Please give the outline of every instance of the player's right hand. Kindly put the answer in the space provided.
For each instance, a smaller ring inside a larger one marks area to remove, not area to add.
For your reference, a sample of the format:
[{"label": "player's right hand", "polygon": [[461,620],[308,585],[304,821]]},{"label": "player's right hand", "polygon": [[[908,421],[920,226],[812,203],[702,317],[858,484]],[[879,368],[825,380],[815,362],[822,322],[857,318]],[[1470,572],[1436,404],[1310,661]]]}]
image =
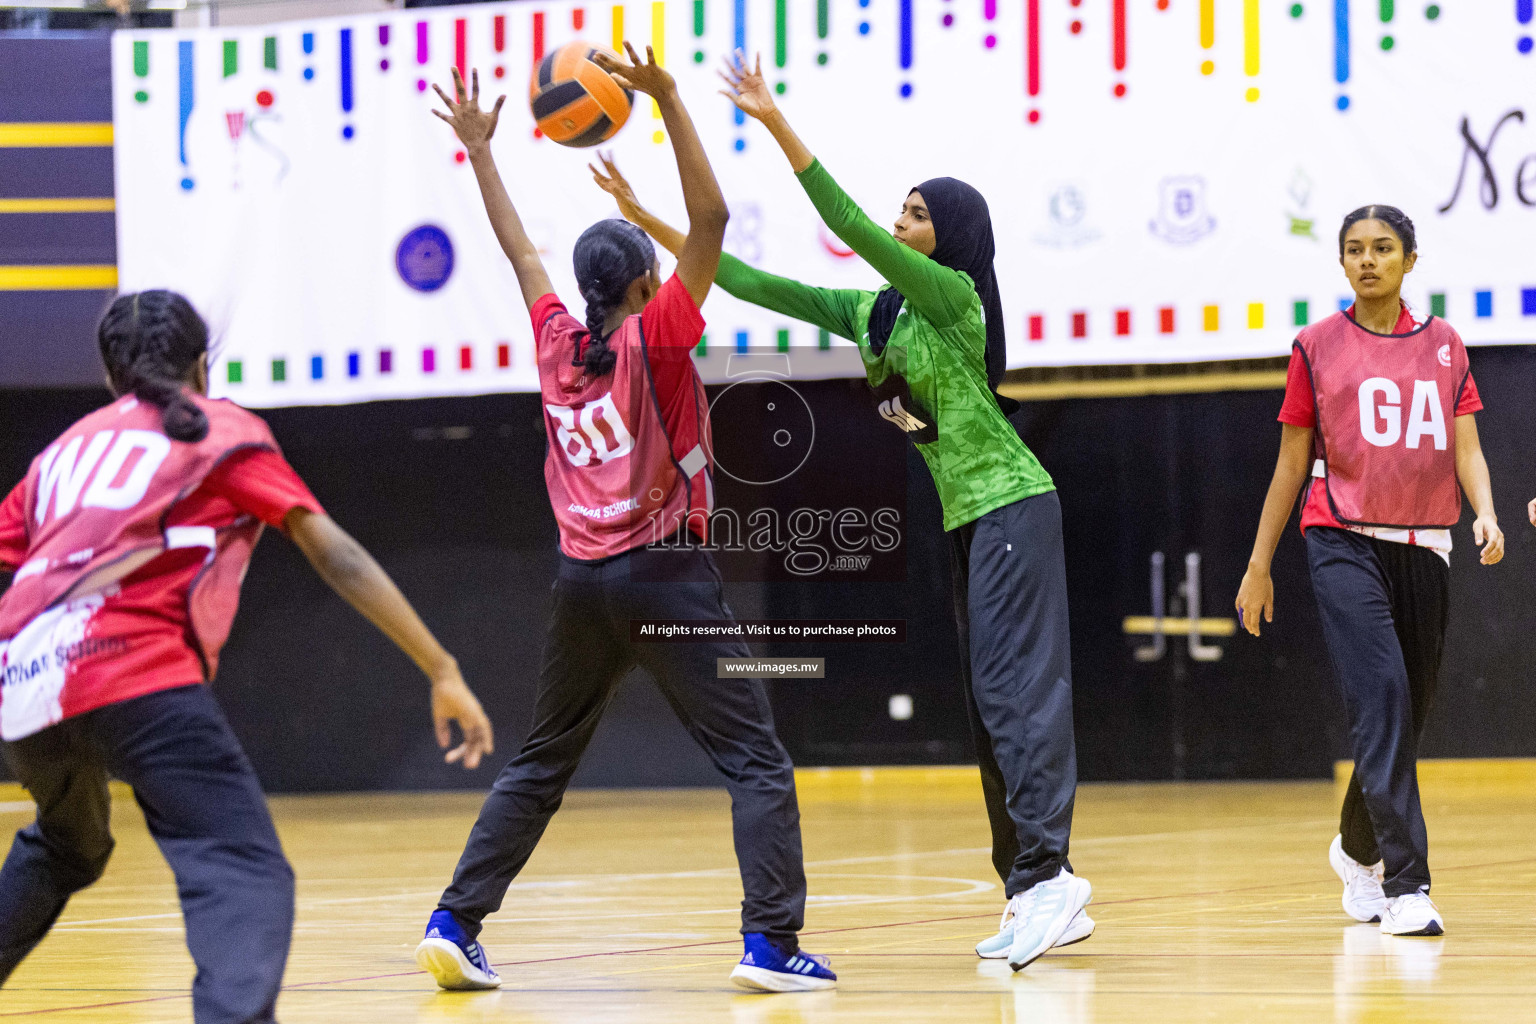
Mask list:
[{"label": "player's right hand", "polygon": [[434,83],[433,88],[449,108],[449,115],[433,108],[432,113],[450,125],[466,148],[473,151],[488,144],[496,129],[505,95],[500,96],[491,111],[483,111],[479,105],[478,70],[472,71],[472,93],[467,96],[465,84],[459,69],[455,66],[452,70],[457,103]]},{"label": "player's right hand", "polygon": [[599,152],[598,156],[606,170],[606,174],[592,164],[588,165],[596,184],[604,191],[614,198],[623,217],[630,222],[639,225],[639,220],[642,210],[630,184],[617,167],[613,159],[612,150],[606,153]]},{"label": "player's right hand", "polygon": [[1250,567],[1244,575],[1235,603],[1241,625],[1253,635],[1259,636],[1261,631],[1261,620],[1272,623],[1274,598],[1272,578],[1268,572]]},{"label": "player's right hand", "polygon": [[[431,709],[436,737],[439,747],[446,750],[445,763],[461,762],[466,769],[477,768],[482,757],[494,751],[493,729],[478,700],[463,681],[458,669],[455,667],[432,679],[431,687]],[[457,720],[464,740],[459,746],[449,750],[452,738],[449,722]]]}]

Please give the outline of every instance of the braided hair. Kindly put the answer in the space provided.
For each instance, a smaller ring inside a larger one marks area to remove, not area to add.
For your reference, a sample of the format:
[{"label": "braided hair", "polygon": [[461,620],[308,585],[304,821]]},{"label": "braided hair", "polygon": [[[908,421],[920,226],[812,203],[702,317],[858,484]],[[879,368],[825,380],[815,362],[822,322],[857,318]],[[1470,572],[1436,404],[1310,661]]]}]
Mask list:
[{"label": "braided hair", "polygon": [[1356,209],[1345,216],[1339,234],[1339,248],[1340,256],[1344,256],[1345,238],[1350,228],[1355,224],[1364,220],[1379,220],[1388,225],[1397,236],[1403,247],[1405,256],[1416,252],[1416,238],[1413,222],[1400,208],[1382,204],[1373,204]]},{"label": "braided hair", "polygon": [[609,348],[606,322],[614,310],[622,305],[630,285],[636,280],[653,271],[656,261],[655,249],[649,238],[639,227],[619,219],[605,219],[591,226],[578,238],[573,253],[574,270],[580,292],[586,303],[585,321],[589,335],[584,359],[573,362],[585,364],[586,371],[594,376],[602,376],[612,371],[618,355]]},{"label": "braided hair", "polygon": [[189,371],[208,350],[209,330],[203,319],[183,296],[163,289],[119,296],[106,311],[98,327],[98,344],[112,389],[118,395],[132,393],[142,402],[161,408],[164,433],[172,439],[187,442],[202,441],[210,429],[205,413],[189,398],[185,382]]}]

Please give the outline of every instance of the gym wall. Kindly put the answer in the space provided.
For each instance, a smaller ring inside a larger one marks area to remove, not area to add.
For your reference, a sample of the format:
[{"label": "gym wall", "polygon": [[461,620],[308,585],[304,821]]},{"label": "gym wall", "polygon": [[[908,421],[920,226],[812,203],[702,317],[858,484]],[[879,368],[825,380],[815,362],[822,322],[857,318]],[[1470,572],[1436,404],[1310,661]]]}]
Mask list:
[{"label": "gym wall", "polygon": [[[1150,613],[1149,555],[1164,550],[1171,614],[1185,614],[1178,595],[1186,552],[1200,553],[1203,616],[1229,617],[1278,445],[1277,390],[1029,403],[1014,420],[1057,481],[1065,514],[1079,761],[1084,780],[1325,777],[1346,749],[1342,709],[1333,691],[1294,516],[1274,561],[1278,615],[1262,637],[1219,637],[1220,661],[1194,661],[1183,637],[1170,637],[1161,661],[1138,662],[1133,651],[1151,638],[1124,634],[1123,619]],[[266,411],[285,452],[331,513],[376,554],[462,663],[499,729],[497,764],[517,748],[529,722],[555,560],[555,527],[545,497],[536,395],[519,395]],[[905,583],[729,583],[727,598],[740,618],[880,617],[907,620],[906,644],[812,644],[758,652],[826,656],[827,679],[770,683],[780,732],[799,765],[965,762],[970,756],[949,604],[948,555],[932,483],[916,452],[872,414],[862,384],[829,381],[797,384],[815,412],[819,438],[852,438],[869,451],[860,466],[869,475],[906,477]],[[275,791],[483,787],[495,768],[469,774],[441,765],[428,728],[424,684],[408,661],[327,589],[283,538],[268,536],[257,551],[216,691],[268,787]],[[1536,388],[1536,352],[1521,346],[1474,349],[1472,367],[1488,408],[1478,418],[1510,555],[1496,568],[1478,566],[1467,515],[1455,532],[1452,617],[1441,687],[1423,752],[1430,757],[1536,756],[1536,706],[1529,698],[1530,637],[1536,634],[1536,531],[1525,520],[1523,503],[1536,493],[1536,472],[1522,453],[1536,432],[1527,396]],[[637,672],[624,683],[575,782],[587,786],[711,785],[716,777],[649,682]],[[105,394],[85,391],[0,392],[0,480],[19,480],[30,457]],[[895,693],[912,697],[913,717],[894,721],[887,706]]]}]

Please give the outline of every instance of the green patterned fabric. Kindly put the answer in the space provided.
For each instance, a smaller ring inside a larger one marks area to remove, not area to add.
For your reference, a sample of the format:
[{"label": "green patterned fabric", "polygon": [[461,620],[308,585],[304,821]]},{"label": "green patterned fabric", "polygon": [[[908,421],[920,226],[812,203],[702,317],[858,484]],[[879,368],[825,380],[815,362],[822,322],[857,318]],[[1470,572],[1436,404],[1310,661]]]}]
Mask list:
[{"label": "green patterned fabric", "polygon": [[934,478],[943,508],[943,529],[954,530],[995,509],[1055,489],[1050,477],[1003,415],[987,385],[985,362],[986,333],[981,302],[967,275],[942,266],[902,244],[880,229],[845,195],[818,161],[798,176],[828,227],[902,292],[906,300],[886,347],[877,355],[871,351],[866,328],[877,292],[813,287],[752,268],[734,257],[723,254],[716,280],[729,294],[857,342],[870,385],[883,394],[904,379],[912,403],[902,402],[909,414],[931,416],[938,431],[935,440],[917,445]]}]

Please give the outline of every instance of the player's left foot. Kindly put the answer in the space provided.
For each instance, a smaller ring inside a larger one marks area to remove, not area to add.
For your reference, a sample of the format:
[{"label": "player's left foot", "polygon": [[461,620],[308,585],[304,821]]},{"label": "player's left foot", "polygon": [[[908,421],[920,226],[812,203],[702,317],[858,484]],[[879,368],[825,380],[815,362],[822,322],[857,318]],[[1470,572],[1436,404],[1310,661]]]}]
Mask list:
[{"label": "player's left foot", "polygon": [[[1014,936],[1014,919],[1011,900],[996,935],[983,940],[976,945],[975,950],[978,956],[985,959],[1003,959],[1009,954]],[[1079,911],[1052,948],[1060,948],[1085,940],[1093,934],[1096,922],[1083,911]]]},{"label": "player's left foot", "polygon": [[1388,898],[1385,908],[1381,915],[1380,929],[1383,933],[1402,936],[1438,936],[1444,933],[1443,916],[1427,894],[1422,892],[1413,892],[1400,896]]},{"label": "player's left foot", "polygon": [[1015,895],[1011,901],[1016,922],[1013,941],[1008,954],[1009,965],[1016,971],[1022,970],[1059,941],[1075,917],[1091,900],[1092,886],[1063,868],[1056,877],[1039,883],[1027,890]]},{"label": "player's left foot", "polygon": [[473,990],[498,988],[502,981],[489,961],[484,949],[478,942],[467,937],[462,928],[449,911],[439,909],[431,915],[424,938],[415,951],[416,962],[434,977],[440,987],[449,990]]},{"label": "player's left foot", "polygon": [[837,978],[826,957],[800,952],[787,954],[761,933],[744,934],[745,954],[730,976],[733,983],[739,987],[755,991],[782,992],[804,991],[835,988]]}]

